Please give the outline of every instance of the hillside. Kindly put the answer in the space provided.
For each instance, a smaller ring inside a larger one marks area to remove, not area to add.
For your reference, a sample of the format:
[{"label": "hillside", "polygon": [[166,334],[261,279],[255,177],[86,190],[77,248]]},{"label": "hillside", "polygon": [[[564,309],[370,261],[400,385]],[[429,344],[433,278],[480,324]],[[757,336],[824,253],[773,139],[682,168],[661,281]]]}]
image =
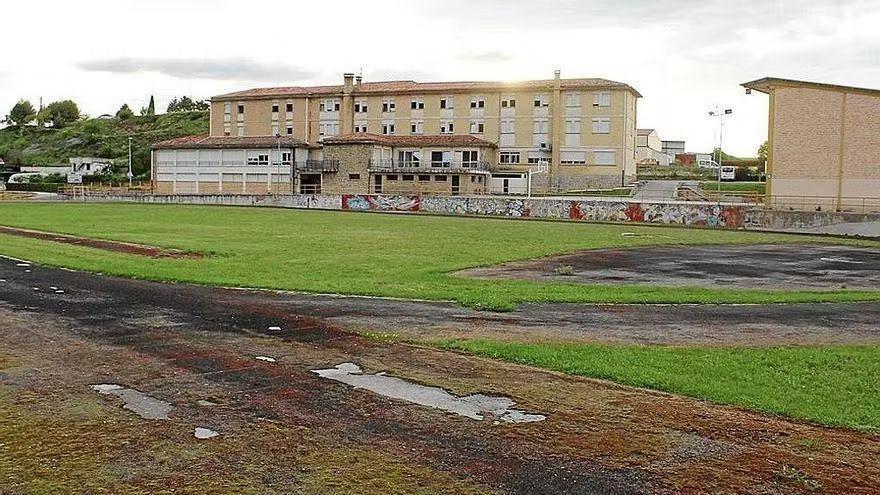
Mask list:
[{"label": "hillside", "polygon": [[[114,159],[120,164],[127,164],[128,150],[128,137],[132,138],[133,167],[136,176],[146,177],[149,173],[150,147],[153,143],[171,138],[209,132],[208,112],[183,112],[152,116],[137,116],[124,121],[116,119],[90,119],[77,122],[60,129],[45,129],[33,127],[0,129],[0,156],[9,165],[43,165],[66,164],[70,156],[91,156]],[[120,166],[115,172],[124,174]]]}]

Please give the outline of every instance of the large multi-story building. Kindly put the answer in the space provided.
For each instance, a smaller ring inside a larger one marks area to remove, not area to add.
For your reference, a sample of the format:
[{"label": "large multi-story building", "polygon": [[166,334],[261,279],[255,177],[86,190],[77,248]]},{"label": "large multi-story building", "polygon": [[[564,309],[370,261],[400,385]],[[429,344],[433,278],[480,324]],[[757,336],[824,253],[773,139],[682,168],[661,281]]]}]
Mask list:
[{"label": "large multi-story building", "polygon": [[539,168],[547,171],[531,175],[534,191],[551,192],[616,186],[635,177],[637,91],[627,84],[601,79],[562,79],[558,71],[553,79],[518,82],[440,82],[422,83],[411,81],[366,82],[352,74],[345,74],[342,86],[258,88],[216,96],[211,101],[210,134],[167,141],[153,147],[153,179],[156,192],[223,193],[251,193],[275,191],[366,193],[388,191],[390,182],[396,182],[394,192],[469,193],[522,193],[528,172]]}]

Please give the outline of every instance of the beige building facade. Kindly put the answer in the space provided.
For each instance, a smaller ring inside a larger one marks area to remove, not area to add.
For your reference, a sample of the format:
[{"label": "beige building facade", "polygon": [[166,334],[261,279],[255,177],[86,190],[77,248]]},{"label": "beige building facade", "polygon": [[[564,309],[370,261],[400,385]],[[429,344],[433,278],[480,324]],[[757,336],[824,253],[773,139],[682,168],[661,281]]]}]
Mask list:
[{"label": "beige building facade", "polygon": [[[547,172],[535,176],[535,192],[556,192],[617,186],[634,179],[636,172],[636,121],[638,92],[627,84],[601,79],[563,79],[557,70],[553,79],[517,82],[429,82],[401,81],[367,82],[352,74],[344,74],[341,86],[259,88],[216,96],[211,100],[210,139],[271,139],[276,136],[299,142],[307,160],[317,164],[329,159],[345,166],[328,144],[338,137],[362,134],[392,138],[471,137],[492,146],[481,148],[480,161],[490,165],[487,173],[524,179],[533,168],[546,168]],[[324,170],[322,175],[328,187],[337,191],[337,185],[361,188],[355,194],[375,191],[375,183],[351,182],[327,175],[334,172]],[[457,157],[447,161],[460,161],[460,151],[454,147],[446,150],[422,148],[420,159],[430,164],[430,153],[450,152]],[[168,185],[158,185],[167,174],[159,174],[156,179],[158,190],[168,189]],[[300,171],[294,171],[294,190],[299,190]],[[174,188],[195,189],[177,180]],[[303,173],[304,185],[315,179]],[[397,148],[392,145],[393,162],[397,160]],[[505,191],[487,188],[486,193],[501,193]],[[388,192],[390,186],[386,180],[381,189]],[[164,154],[173,149],[163,143]],[[355,175],[359,172],[347,171],[346,175]]]},{"label": "beige building facade", "polygon": [[769,94],[769,117],[767,179],[767,203],[777,207],[800,206],[815,209],[846,211],[880,210],[880,90],[851,87],[775,78],[766,78],[742,84],[745,88]]}]

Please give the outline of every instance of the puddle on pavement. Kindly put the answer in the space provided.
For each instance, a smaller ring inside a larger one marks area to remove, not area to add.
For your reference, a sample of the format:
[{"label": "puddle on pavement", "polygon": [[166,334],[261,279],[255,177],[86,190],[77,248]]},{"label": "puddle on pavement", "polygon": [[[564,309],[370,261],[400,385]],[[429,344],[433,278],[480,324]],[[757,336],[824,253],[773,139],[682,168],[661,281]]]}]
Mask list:
[{"label": "puddle on pavement", "polygon": [[200,427],[196,427],[194,431],[194,436],[198,439],[210,439],[216,437],[220,435],[219,433],[213,430],[206,428]]},{"label": "puddle on pavement", "polygon": [[172,407],[170,403],[155,398],[136,390],[124,387],[114,384],[100,384],[91,386],[92,389],[104,395],[113,395],[123,400],[125,409],[131,410],[142,418],[153,420],[167,420]]},{"label": "puddle on pavement", "polygon": [[383,396],[447,411],[476,420],[483,420],[487,413],[502,422],[513,423],[533,422],[546,420],[546,415],[532,414],[511,408],[516,404],[511,398],[476,394],[458,397],[438,387],[432,387],[416,384],[403,379],[379,373],[375,374],[364,374],[359,366],[352,363],[342,363],[331,369],[311,370],[317,375],[347,384],[357,389],[365,389]]}]

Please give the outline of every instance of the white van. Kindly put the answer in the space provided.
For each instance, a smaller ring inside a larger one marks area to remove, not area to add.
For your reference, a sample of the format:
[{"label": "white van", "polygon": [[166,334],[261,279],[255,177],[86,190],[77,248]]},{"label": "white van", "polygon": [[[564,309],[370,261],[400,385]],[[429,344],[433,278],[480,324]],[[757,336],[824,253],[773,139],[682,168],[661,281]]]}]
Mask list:
[{"label": "white van", "polygon": [[720,177],[721,180],[735,180],[735,175],[736,167],[727,165],[721,166]]}]

